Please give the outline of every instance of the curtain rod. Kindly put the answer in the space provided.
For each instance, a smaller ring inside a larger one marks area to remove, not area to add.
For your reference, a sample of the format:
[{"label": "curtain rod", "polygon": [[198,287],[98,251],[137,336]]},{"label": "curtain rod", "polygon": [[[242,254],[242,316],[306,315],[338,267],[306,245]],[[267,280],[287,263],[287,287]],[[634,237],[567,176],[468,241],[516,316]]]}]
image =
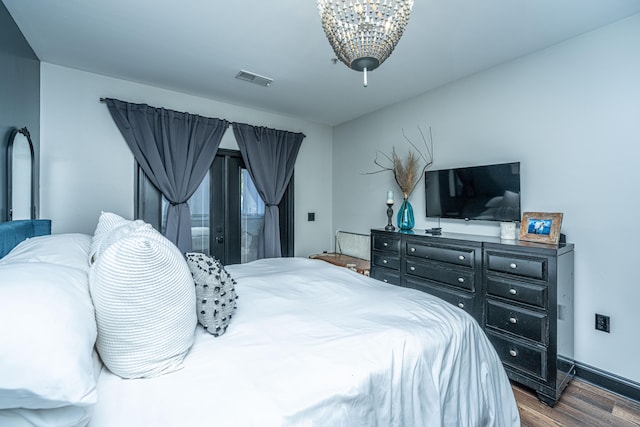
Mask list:
[{"label": "curtain rod", "polygon": [[[268,129],[277,130],[279,129],[270,128],[265,126],[260,126],[247,124],[245,125],[256,127],[264,127]],[[230,125],[236,124],[240,124],[241,125],[246,123],[228,121]],[[306,136],[304,133],[300,132],[289,131],[283,130],[284,132],[297,133],[301,133],[305,138]],[[107,98],[101,97],[99,98],[100,102],[105,102]],[[218,119],[221,120],[226,120],[224,119]],[[191,113],[186,113],[189,114]]]}]

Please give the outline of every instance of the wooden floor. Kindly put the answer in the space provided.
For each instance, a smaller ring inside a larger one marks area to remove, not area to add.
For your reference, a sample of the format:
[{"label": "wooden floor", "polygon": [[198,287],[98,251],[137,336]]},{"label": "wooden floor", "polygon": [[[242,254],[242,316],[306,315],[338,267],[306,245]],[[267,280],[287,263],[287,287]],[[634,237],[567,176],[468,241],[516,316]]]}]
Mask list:
[{"label": "wooden floor", "polygon": [[601,426],[630,427],[640,427],[640,403],[626,399],[574,378],[563,393],[557,404],[552,408],[541,403],[537,398],[534,391],[512,382],[514,393],[520,413],[522,427],[561,426],[580,426],[597,427]]}]

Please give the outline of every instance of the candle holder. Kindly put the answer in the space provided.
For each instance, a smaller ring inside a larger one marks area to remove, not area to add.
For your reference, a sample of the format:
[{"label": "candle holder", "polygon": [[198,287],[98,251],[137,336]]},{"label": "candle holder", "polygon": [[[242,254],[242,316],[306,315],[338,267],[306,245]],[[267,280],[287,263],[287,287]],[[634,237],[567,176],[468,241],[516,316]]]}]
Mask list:
[{"label": "candle holder", "polygon": [[395,228],[392,224],[393,208],[392,210],[393,202],[390,203],[387,203],[387,211],[388,223],[385,227],[386,232],[387,231],[393,231],[396,229]]}]

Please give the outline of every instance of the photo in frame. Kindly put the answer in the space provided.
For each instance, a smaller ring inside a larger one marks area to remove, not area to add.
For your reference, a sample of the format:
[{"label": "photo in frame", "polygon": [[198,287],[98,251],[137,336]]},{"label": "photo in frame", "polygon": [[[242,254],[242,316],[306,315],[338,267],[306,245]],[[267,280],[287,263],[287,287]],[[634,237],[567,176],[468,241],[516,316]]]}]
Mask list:
[{"label": "photo in frame", "polygon": [[519,236],[520,240],[551,244],[558,244],[563,216],[563,213],[526,212],[524,212],[522,218]]}]

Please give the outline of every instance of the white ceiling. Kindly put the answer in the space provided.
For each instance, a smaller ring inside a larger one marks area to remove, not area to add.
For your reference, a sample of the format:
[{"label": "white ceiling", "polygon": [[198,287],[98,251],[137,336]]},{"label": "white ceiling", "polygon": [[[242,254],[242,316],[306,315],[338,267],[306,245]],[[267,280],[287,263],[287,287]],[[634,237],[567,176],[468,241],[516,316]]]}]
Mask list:
[{"label": "white ceiling", "polygon": [[[284,114],[324,124],[335,125],[411,97],[460,78],[541,49],[596,28],[640,12],[640,0],[416,0],[405,34],[389,59],[379,68],[369,74],[369,87],[362,87],[362,73],[350,70],[343,63],[332,64],[334,54],[322,30],[315,0],[132,0],[2,0],[41,61],[148,84],[230,103]],[[275,82],[267,88],[233,78],[242,69],[272,78]]]}]

